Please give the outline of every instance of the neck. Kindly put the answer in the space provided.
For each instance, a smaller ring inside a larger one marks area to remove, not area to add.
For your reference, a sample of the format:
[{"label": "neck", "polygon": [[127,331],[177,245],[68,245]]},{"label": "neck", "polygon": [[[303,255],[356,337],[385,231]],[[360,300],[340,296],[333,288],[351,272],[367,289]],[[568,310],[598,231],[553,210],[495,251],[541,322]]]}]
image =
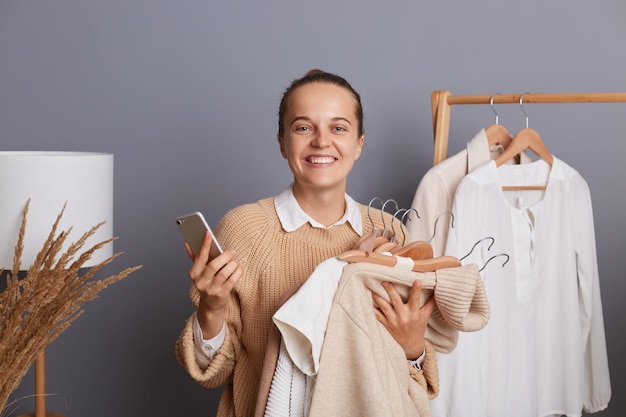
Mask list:
[{"label": "neck", "polygon": [[294,183],[293,189],[295,198],[303,211],[318,222],[326,226],[330,226],[342,218],[346,210],[345,189],[319,190],[321,189],[311,190]]}]

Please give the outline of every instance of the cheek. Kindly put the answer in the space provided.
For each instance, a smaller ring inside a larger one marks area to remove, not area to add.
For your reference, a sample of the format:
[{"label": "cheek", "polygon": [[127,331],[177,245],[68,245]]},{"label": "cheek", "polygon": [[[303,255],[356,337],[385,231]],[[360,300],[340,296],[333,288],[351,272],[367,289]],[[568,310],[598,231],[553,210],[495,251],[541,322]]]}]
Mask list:
[{"label": "cheek", "polygon": [[294,151],[293,142],[288,138],[284,138],[279,142],[280,144],[280,148],[282,156],[286,159],[289,159],[290,156],[293,155]]}]

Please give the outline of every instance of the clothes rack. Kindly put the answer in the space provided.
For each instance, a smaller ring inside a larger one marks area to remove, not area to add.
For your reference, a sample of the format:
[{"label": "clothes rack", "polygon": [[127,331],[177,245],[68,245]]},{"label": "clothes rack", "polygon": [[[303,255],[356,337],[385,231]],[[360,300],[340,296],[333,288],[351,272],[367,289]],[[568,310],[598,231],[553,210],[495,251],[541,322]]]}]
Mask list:
[{"label": "clothes rack", "polygon": [[[434,136],[434,155],[433,166],[447,157],[451,106],[457,104],[479,104],[508,103],[521,104],[522,94],[472,95],[453,95],[447,89],[432,92],[431,99]],[[555,94],[535,93],[523,93],[523,103],[605,103],[626,102],[626,92],[611,92],[607,93],[560,93]]]},{"label": "clothes rack", "polygon": [[[455,214],[455,226],[447,228],[438,238],[441,243],[434,253],[464,258],[466,263],[481,261],[489,257],[486,248],[468,258],[463,256],[475,237],[488,236],[498,243],[497,249],[509,254],[511,263],[504,268],[488,268],[483,274],[490,306],[490,319],[487,331],[460,334],[455,347],[449,353],[437,355],[440,387],[439,395],[430,402],[432,415],[495,416],[510,415],[513,410],[520,415],[541,415],[594,413],[606,409],[612,396],[603,317],[591,198],[588,183],[574,168],[558,158],[536,164],[525,151],[520,154],[526,161],[504,167],[498,164],[499,149],[493,149],[485,129],[481,129],[470,141],[472,145],[447,158],[452,104],[595,103],[626,103],[626,92],[602,93],[453,95],[448,91],[434,91],[431,96],[434,136],[434,167],[420,180],[413,204],[423,220],[418,225],[427,229],[434,215],[446,208]],[[503,186],[511,178],[519,173],[519,187],[541,189],[544,184],[535,186],[534,180],[546,179],[545,191],[502,193]],[[518,154],[520,140],[528,127],[526,122],[526,128],[518,129],[508,147],[497,141],[507,152],[503,161],[510,161],[511,154]],[[413,238],[426,234],[417,225],[409,235]],[[546,155],[527,143],[523,146],[539,156]],[[571,346],[581,346],[574,354]],[[590,280],[578,279],[588,274]],[[560,331],[576,327],[573,332]]]}]

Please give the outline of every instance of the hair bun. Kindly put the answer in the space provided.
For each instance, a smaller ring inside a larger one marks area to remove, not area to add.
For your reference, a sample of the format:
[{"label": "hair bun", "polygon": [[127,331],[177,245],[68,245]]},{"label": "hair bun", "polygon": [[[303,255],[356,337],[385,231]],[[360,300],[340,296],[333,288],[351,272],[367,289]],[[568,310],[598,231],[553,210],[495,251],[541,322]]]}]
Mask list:
[{"label": "hair bun", "polygon": [[309,76],[315,74],[321,74],[326,72],[319,69],[315,68],[310,70],[305,74],[305,76]]}]

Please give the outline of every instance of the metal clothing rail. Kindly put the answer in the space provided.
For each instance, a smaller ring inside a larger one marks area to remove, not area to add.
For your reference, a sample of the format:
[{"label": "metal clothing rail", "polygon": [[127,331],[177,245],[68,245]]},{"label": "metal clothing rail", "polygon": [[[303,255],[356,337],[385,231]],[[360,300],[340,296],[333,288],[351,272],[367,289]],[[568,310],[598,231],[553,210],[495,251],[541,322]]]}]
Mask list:
[{"label": "metal clothing rail", "polygon": [[447,157],[450,121],[451,106],[458,104],[476,104],[509,103],[521,104],[522,98],[524,103],[605,103],[626,102],[626,92],[600,93],[570,93],[554,94],[536,93],[514,94],[480,95],[463,95],[455,96],[446,90],[432,92],[431,99],[434,136],[434,155],[433,166]]}]

